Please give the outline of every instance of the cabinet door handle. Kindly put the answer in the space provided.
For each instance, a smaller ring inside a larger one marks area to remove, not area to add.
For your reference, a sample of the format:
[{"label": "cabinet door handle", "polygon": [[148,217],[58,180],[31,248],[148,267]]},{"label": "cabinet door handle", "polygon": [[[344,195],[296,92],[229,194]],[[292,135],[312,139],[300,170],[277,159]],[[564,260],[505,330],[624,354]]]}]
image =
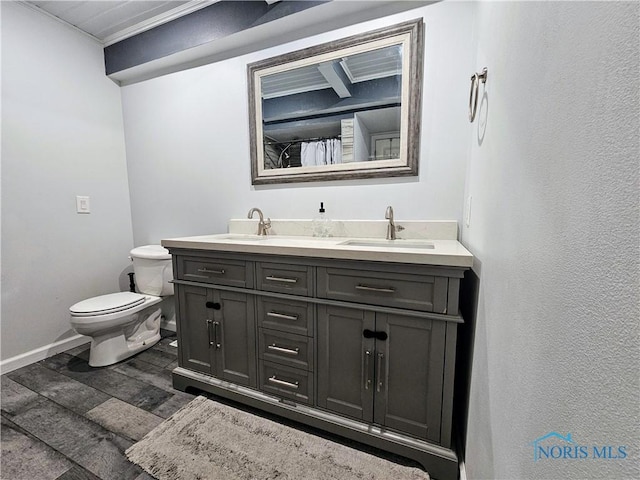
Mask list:
[{"label": "cabinet door handle", "polygon": [[221,348],[221,345],[219,341],[219,334],[218,329],[220,324],[218,321],[214,321],[213,323],[214,337],[215,348],[217,349]]},{"label": "cabinet door handle", "polygon": [[267,316],[270,317],[289,320],[295,321],[299,320],[297,315],[290,315],[271,311],[266,313]]},{"label": "cabinet door handle", "polygon": [[298,279],[296,278],[279,277],[273,276],[266,276],[265,279],[271,281],[285,283],[297,283]]},{"label": "cabinet door handle", "polygon": [[214,340],[212,339],[213,335],[212,333],[213,325],[212,327],[213,321],[209,319],[208,319],[206,320],[207,324],[208,337],[209,345],[214,345]]},{"label": "cabinet door handle", "polygon": [[298,355],[299,353],[299,348],[291,349],[283,347],[278,346],[274,343],[272,344],[267,346],[267,349],[281,353],[284,353],[292,355]]},{"label": "cabinet door handle", "polygon": [[369,364],[371,353],[368,349],[366,352],[365,350],[365,381],[364,386],[365,390],[369,390],[371,384],[371,380],[369,374]]},{"label": "cabinet door handle", "polygon": [[269,383],[270,382],[279,385],[295,389],[299,389],[299,382],[289,382],[282,380],[276,378],[276,375],[274,375],[268,378]]},{"label": "cabinet door handle", "polygon": [[377,372],[378,377],[377,382],[377,392],[381,392],[381,390],[383,387],[382,363],[384,358],[384,354],[382,353],[378,353]]},{"label": "cabinet door handle", "polygon": [[201,273],[212,274],[221,275],[225,274],[225,270],[224,269],[216,270],[210,270],[206,268],[203,268],[196,270]]},{"label": "cabinet door handle", "polygon": [[376,292],[381,293],[395,293],[395,288],[389,287],[388,288],[382,287],[377,287],[359,284],[355,286],[355,289],[360,290]]}]

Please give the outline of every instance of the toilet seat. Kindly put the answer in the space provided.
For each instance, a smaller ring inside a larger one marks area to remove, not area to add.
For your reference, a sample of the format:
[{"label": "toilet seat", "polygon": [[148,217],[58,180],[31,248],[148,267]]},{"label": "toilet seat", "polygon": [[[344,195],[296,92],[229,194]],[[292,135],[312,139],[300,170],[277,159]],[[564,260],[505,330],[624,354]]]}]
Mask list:
[{"label": "toilet seat", "polygon": [[[85,335],[91,335],[96,331],[114,328],[121,328],[130,323],[137,321],[138,313],[161,302],[163,298],[140,294],[131,294],[137,297],[142,297],[142,301],[138,302],[134,298],[134,304],[130,304],[133,298],[130,294],[128,303],[125,297],[121,304],[118,311],[105,312],[104,310],[100,313],[76,313],[70,310],[70,319],[72,327],[76,332]],[[75,310],[89,310],[93,307],[86,308],[84,307],[78,308],[78,303],[71,308]],[[118,309],[113,303],[108,310]],[[84,301],[88,302],[102,297],[96,297]],[[122,306],[127,302],[129,305]]]},{"label": "toilet seat", "polygon": [[100,315],[105,315],[124,311],[135,307],[145,302],[146,296],[131,292],[119,292],[95,297],[79,302],[70,307],[70,314],[76,317],[88,317]]}]

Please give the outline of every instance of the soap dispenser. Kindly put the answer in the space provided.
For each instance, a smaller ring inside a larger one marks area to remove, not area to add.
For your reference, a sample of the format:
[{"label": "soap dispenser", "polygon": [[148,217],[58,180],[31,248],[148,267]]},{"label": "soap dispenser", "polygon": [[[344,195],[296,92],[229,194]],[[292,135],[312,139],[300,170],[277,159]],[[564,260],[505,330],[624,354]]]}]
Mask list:
[{"label": "soap dispenser", "polygon": [[318,212],[318,216],[313,220],[312,229],[314,237],[330,237],[332,232],[331,231],[331,222],[327,216],[324,207],[323,202],[320,202],[320,207]]}]

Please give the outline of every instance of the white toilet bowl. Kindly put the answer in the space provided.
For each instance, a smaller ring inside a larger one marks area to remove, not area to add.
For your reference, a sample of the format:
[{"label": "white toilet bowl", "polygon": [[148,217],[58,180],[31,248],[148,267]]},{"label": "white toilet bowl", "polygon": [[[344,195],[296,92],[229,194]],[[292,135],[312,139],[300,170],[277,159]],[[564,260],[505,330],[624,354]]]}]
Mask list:
[{"label": "white toilet bowl", "polygon": [[134,248],[130,253],[133,261],[136,284],[141,293],[121,292],[94,297],[77,303],[70,307],[70,322],[73,329],[78,333],[92,338],[90,352],[89,365],[96,367],[114,364],[152,346],[160,340],[160,325],[162,314],[159,304],[164,296],[173,294],[173,285],[169,283],[172,279],[171,257],[167,250],[157,245]]}]

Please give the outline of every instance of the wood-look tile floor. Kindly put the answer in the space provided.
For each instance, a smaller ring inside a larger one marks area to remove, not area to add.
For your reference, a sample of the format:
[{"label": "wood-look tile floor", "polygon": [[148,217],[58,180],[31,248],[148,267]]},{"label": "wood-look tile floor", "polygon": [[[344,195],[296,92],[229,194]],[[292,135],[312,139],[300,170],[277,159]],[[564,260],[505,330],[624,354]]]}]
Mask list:
[{"label": "wood-look tile floor", "polygon": [[0,478],[10,480],[78,480],[82,479],[127,480],[149,480],[154,478],[127,460],[124,451],[169,416],[194,398],[195,396],[172,389],[171,370],[177,366],[177,348],[168,345],[176,338],[174,332],[162,331],[163,339],[151,348],[131,358],[108,367],[93,368],[88,365],[89,343],[1,376],[1,441]]}]

